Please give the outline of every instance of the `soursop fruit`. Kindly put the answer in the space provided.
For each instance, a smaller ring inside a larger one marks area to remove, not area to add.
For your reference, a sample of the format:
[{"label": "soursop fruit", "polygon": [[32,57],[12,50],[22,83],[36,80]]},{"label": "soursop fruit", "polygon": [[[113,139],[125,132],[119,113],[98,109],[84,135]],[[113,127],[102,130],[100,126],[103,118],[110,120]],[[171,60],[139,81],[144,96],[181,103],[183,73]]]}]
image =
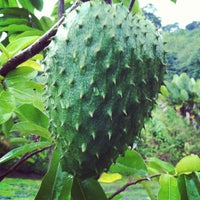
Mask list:
[{"label": "soursop fruit", "polygon": [[149,115],[154,104],[165,72],[164,61],[164,53],[162,39],[154,26],[141,15],[134,15],[130,13],[126,7],[121,4],[108,5],[104,3],[90,2],[86,2],[73,11],[66,17],[64,22],[58,29],[57,33],[52,39],[51,43],[47,49],[46,68],[47,83],[46,84],[46,105],[50,120],[50,130],[60,151],[60,157],[62,169],[75,176],[82,179],[98,176],[103,171],[107,169],[116,159],[118,155],[123,153],[129,145],[132,145],[135,137],[141,130],[144,124],[144,119]]}]

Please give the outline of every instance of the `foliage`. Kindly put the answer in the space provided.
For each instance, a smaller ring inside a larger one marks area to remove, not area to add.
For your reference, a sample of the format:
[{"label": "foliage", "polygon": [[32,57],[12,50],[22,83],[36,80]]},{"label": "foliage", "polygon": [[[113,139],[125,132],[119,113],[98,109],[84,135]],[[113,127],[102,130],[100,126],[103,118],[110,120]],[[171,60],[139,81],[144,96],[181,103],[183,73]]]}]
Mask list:
[{"label": "foliage", "polygon": [[200,142],[199,135],[192,126],[188,125],[187,121],[180,116],[173,108],[169,106],[165,103],[161,101],[158,101],[158,105],[155,108],[152,113],[152,118],[145,123],[145,127],[142,132],[137,142],[137,149],[145,158],[154,157],[154,156],[175,164],[182,156],[188,155],[192,153],[199,154],[200,151],[198,143]]},{"label": "foliage", "polygon": [[198,29],[197,28],[199,29],[200,27],[200,22],[198,21],[194,21],[191,23],[187,24],[185,28],[188,30]]},{"label": "foliage", "polygon": [[[175,167],[172,165],[156,158],[149,159],[146,163],[139,154],[135,151],[130,149],[125,152],[124,156],[117,159],[116,163],[112,165],[107,175],[106,181],[108,184],[108,180],[109,174],[113,179],[113,172],[119,172],[125,176],[129,176],[129,181],[114,193],[110,195],[110,193],[105,194],[101,186],[97,180],[91,178],[86,180],[82,181],[74,177],[74,178],[61,171],[59,165],[59,160],[57,150],[54,151],[54,155],[51,166],[43,181],[40,189],[35,199],[41,199],[45,197],[45,199],[61,199],[64,194],[67,199],[80,200],[101,198],[101,200],[108,199],[115,199],[119,194],[132,185],[141,184],[147,192],[152,200],[158,199],[159,200],[170,200],[168,199],[176,200],[180,200],[183,195],[189,199],[193,199],[194,195],[197,200],[200,196],[198,188],[200,183],[200,175],[198,172],[200,169],[200,159],[197,155],[193,155],[185,157],[178,162]],[[153,181],[155,177],[160,177],[155,181],[159,181],[160,187],[158,193],[154,193],[151,187],[148,187],[148,185],[144,184],[144,181]],[[103,178],[100,178],[101,182],[105,182]],[[69,189],[64,190],[65,186]],[[51,188],[53,185],[53,188],[49,190],[49,186]],[[192,166],[188,163],[193,163]],[[52,167],[56,165],[56,168]],[[56,193],[52,192],[56,190]]]},{"label": "foliage", "polygon": [[177,112],[188,120],[189,124],[190,122],[197,131],[200,126],[200,79],[194,80],[193,78],[189,78],[186,73],[184,73],[179,76],[178,75],[174,75],[173,79],[170,83],[169,81],[165,81],[165,86],[161,86],[161,91],[162,95],[160,97],[170,105],[174,107]]},{"label": "foliage", "polygon": [[167,63],[167,68],[168,72],[167,77],[168,79],[172,79],[173,75],[177,74],[179,75],[182,73],[187,73],[188,76],[193,78],[196,79],[200,78],[200,56],[199,58],[200,52],[199,44],[200,42],[200,33],[198,29],[191,30],[191,31],[179,29],[178,31],[170,32],[171,33],[165,32],[164,36],[166,43],[167,57],[166,55]]},{"label": "foliage", "polygon": [[161,28],[161,18],[156,16],[155,14],[157,10],[153,5],[154,4],[149,4],[147,5],[143,8],[142,9],[143,13],[147,19],[151,21],[157,28]]}]

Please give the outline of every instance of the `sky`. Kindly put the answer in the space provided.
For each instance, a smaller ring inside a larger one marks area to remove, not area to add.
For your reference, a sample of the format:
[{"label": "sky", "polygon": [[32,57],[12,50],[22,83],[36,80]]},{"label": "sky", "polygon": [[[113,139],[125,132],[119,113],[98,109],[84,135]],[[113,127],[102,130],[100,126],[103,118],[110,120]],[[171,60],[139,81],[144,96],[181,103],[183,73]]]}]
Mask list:
[{"label": "sky", "polygon": [[[160,17],[162,21],[162,25],[164,26],[168,24],[172,24],[176,22],[178,22],[181,28],[185,28],[185,26],[193,21],[200,21],[200,0],[179,0],[175,3],[170,0],[138,0],[140,4],[140,7],[144,7],[146,5],[150,3],[154,5],[154,6],[157,10],[156,16]],[[43,12],[47,15],[51,13],[52,12],[50,12],[53,7],[53,2],[56,2],[56,0],[44,0],[44,8],[45,8]]]},{"label": "sky", "polygon": [[181,28],[184,28],[185,26],[193,21],[200,21],[200,0],[177,0],[177,2],[175,3],[170,0],[139,0],[140,6],[143,7],[148,4],[151,3],[157,8],[157,11],[156,16],[157,16],[161,17],[162,21],[162,25],[172,24],[173,23],[178,22]]}]

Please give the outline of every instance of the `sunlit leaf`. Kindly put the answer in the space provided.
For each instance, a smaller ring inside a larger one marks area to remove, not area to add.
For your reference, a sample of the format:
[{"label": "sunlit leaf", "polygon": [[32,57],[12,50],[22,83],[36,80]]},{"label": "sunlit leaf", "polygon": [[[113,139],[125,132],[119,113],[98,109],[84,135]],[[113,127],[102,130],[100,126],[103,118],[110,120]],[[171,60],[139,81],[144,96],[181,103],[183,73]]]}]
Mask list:
[{"label": "sunlit leaf", "polygon": [[123,177],[118,173],[102,173],[102,174],[98,180],[99,182],[106,183],[111,183],[121,179]]},{"label": "sunlit leaf", "polygon": [[29,80],[35,78],[37,75],[37,71],[32,68],[24,66],[23,67],[15,68],[17,69],[10,71],[12,72],[9,72],[6,78],[9,82],[13,82],[14,83],[22,81],[25,79],[25,80]]},{"label": "sunlit leaf", "polygon": [[4,91],[0,93],[0,124],[5,123],[11,116],[15,109],[15,99],[11,93],[8,92],[10,91]]},{"label": "sunlit leaf", "polygon": [[154,157],[152,159],[151,157],[148,161],[148,168],[149,168],[153,171],[155,172],[153,173],[164,173],[162,172],[169,173],[174,173],[174,167],[173,165],[169,163]]},{"label": "sunlit leaf", "polygon": [[28,135],[33,134],[40,136],[49,140],[51,140],[49,131],[45,128],[34,123],[30,121],[21,121],[23,122],[19,122],[15,124],[14,124],[11,130],[12,131],[16,131],[20,132],[20,135],[24,136]]},{"label": "sunlit leaf", "polygon": [[26,37],[20,38],[14,41],[11,42],[13,43],[10,43],[6,48],[8,52],[9,50],[9,54],[12,56],[16,54],[16,53],[32,44],[34,42],[40,37],[38,36],[28,36]]},{"label": "sunlit leaf", "polygon": [[177,179],[172,176],[168,174],[164,174],[160,176],[160,181],[159,179],[160,185],[160,189],[158,195],[158,200],[180,200],[180,194],[178,189],[177,180]]},{"label": "sunlit leaf", "polygon": [[33,13],[34,9],[34,7],[30,1],[31,0],[25,0],[27,1],[22,0],[18,0],[22,6],[22,7],[27,9],[28,10],[32,13]]},{"label": "sunlit leaf", "polygon": [[1,19],[0,17],[0,26],[6,26],[12,24],[27,24],[28,20],[27,22],[27,19],[22,18],[24,19],[16,18],[3,18]]},{"label": "sunlit leaf", "polygon": [[35,61],[31,60],[29,60],[19,65],[19,67],[29,67],[34,69],[35,70],[39,71],[43,71],[43,70],[40,64]]},{"label": "sunlit leaf", "polygon": [[192,172],[199,171],[200,171],[200,157],[199,159],[198,155],[191,155],[187,156],[181,159],[177,164],[175,168],[175,170],[177,174],[188,174]]},{"label": "sunlit leaf", "polygon": [[119,173],[123,175],[127,175],[142,176],[148,176],[147,169],[146,165],[140,154],[133,150],[128,150],[124,153],[126,154],[122,157],[118,157],[115,164],[111,165],[110,169],[108,170],[112,173]]},{"label": "sunlit leaf", "polygon": [[29,153],[35,150],[42,148],[46,146],[51,145],[51,143],[49,142],[36,142],[38,143],[34,143],[26,144],[20,147],[15,148],[11,150],[2,157],[0,159],[0,163],[3,163],[8,161],[14,158],[16,158],[23,155],[27,153]]}]

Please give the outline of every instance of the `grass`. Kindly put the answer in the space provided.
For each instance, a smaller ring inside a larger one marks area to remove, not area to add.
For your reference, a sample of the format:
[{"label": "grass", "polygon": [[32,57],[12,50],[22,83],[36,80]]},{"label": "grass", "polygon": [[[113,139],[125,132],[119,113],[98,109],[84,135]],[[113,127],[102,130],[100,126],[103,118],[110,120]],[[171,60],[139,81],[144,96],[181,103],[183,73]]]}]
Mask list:
[{"label": "grass", "polygon": [[0,200],[34,200],[34,198],[39,188],[41,181],[39,180],[24,179],[14,178],[7,178],[0,182]]},{"label": "grass", "polygon": [[[16,178],[7,178],[0,182],[0,200],[34,200],[34,198],[40,186],[41,180],[22,179]],[[122,193],[121,194],[119,200],[150,200],[150,199],[142,184],[138,184],[130,187]],[[107,194],[108,192],[112,194],[124,184],[125,184],[125,180],[121,180],[110,184],[101,184],[104,189]],[[152,189],[156,192],[158,189],[158,185],[157,185],[153,182],[149,184]]]}]

